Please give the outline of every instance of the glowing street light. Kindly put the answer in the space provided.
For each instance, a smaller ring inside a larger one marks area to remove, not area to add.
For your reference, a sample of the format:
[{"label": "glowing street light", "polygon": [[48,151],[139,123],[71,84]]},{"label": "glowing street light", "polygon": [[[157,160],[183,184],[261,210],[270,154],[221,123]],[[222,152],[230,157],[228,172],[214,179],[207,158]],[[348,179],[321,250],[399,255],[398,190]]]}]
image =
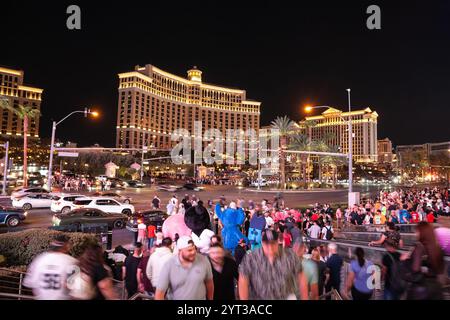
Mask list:
[{"label": "glowing street light", "polygon": [[53,158],[55,142],[55,137],[56,127],[65,120],[71,116],[76,113],[84,113],[85,118],[86,117],[90,114],[94,117],[98,117],[99,113],[96,111],[92,111],[88,108],[83,109],[85,110],[80,110],[74,111],[69,114],[58,122],[54,121],[53,120],[52,129],[52,135],[50,149],[49,168],[48,166],[47,184],[48,190],[51,191],[51,178],[52,174]]}]

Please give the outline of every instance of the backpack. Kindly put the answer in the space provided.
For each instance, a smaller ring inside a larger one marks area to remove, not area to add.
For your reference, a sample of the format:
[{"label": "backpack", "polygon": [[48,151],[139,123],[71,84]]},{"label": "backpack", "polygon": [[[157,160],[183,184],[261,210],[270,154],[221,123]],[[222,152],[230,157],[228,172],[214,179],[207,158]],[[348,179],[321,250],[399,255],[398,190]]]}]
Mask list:
[{"label": "backpack", "polygon": [[326,240],[331,240],[333,237],[333,232],[331,230],[331,225],[329,228],[325,227],[327,231],[326,230],[326,234],[325,236]]},{"label": "backpack", "polygon": [[400,262],[401,261],[396,261],[392,255],[388,252],[387,253],[390,258],[392,262],[390,270],[390,281],[391,289],[398,294],[399,294],[403,293],[406,289],[407,285],[403,278],[403,275],[404,271]]}]

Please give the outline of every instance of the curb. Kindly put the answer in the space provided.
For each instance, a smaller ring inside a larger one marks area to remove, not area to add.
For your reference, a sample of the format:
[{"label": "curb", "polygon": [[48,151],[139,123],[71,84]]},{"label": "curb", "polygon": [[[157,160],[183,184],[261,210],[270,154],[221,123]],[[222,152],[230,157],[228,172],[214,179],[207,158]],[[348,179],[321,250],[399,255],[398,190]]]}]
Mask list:
[{"label": "curb", "polygon": [[327,192],[330,193],[347,192],[349,191],[345,189],[341,190],[299,190],[301,191],[293,190],[261,190],[249,189],[245,189],[246,191],[258,193],[323,193]]}]

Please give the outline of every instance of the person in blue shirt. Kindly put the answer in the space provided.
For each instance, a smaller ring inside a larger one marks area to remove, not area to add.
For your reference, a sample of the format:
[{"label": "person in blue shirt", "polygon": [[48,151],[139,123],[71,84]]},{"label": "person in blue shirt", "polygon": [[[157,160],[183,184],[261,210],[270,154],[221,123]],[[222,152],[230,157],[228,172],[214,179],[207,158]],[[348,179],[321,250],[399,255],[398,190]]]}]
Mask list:
[{"label": "person in blue shirt", "polygon": [[370,300],[373,294],[373,285],[370,285],[370,281],[369,278],[372,277],[376,270],[372,267],[373,263],[370,261],[364,258],[364,250],[358,246],[355,251],[356,259],[351,261],[350,265],[351,269],[349,273],[346,288],[346,295],[349,296],[350,291],[353,300]]},{"label": "person in blue shirt", "polygon": [[399,223],[402,224],[406,224],[410,223],[411,216],[407,209],[408,209],[408,207],[405,203],[402,210],[400,210],[399,215]]}]

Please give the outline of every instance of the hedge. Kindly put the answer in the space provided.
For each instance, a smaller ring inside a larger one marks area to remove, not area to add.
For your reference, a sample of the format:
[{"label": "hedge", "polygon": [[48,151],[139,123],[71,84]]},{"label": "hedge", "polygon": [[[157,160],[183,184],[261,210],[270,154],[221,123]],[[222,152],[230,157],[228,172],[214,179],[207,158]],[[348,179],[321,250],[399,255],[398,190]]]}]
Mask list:
[{"label": "hedge", "polygon": [[[55,237],[55,236],[64,232],[44,229],[30,229],[22,231],[0,234],[0,254],[6,258],[6,267],[29,265],[34,258],[37,255],[48,250],[51,242]],[[70,239],[71,246],[72,248],[70,254],[75,257],[78,257],[84,250],[88,244],[94,243],[98,243],[96,236],[92,234],[80,233],[65,233]]]}]

